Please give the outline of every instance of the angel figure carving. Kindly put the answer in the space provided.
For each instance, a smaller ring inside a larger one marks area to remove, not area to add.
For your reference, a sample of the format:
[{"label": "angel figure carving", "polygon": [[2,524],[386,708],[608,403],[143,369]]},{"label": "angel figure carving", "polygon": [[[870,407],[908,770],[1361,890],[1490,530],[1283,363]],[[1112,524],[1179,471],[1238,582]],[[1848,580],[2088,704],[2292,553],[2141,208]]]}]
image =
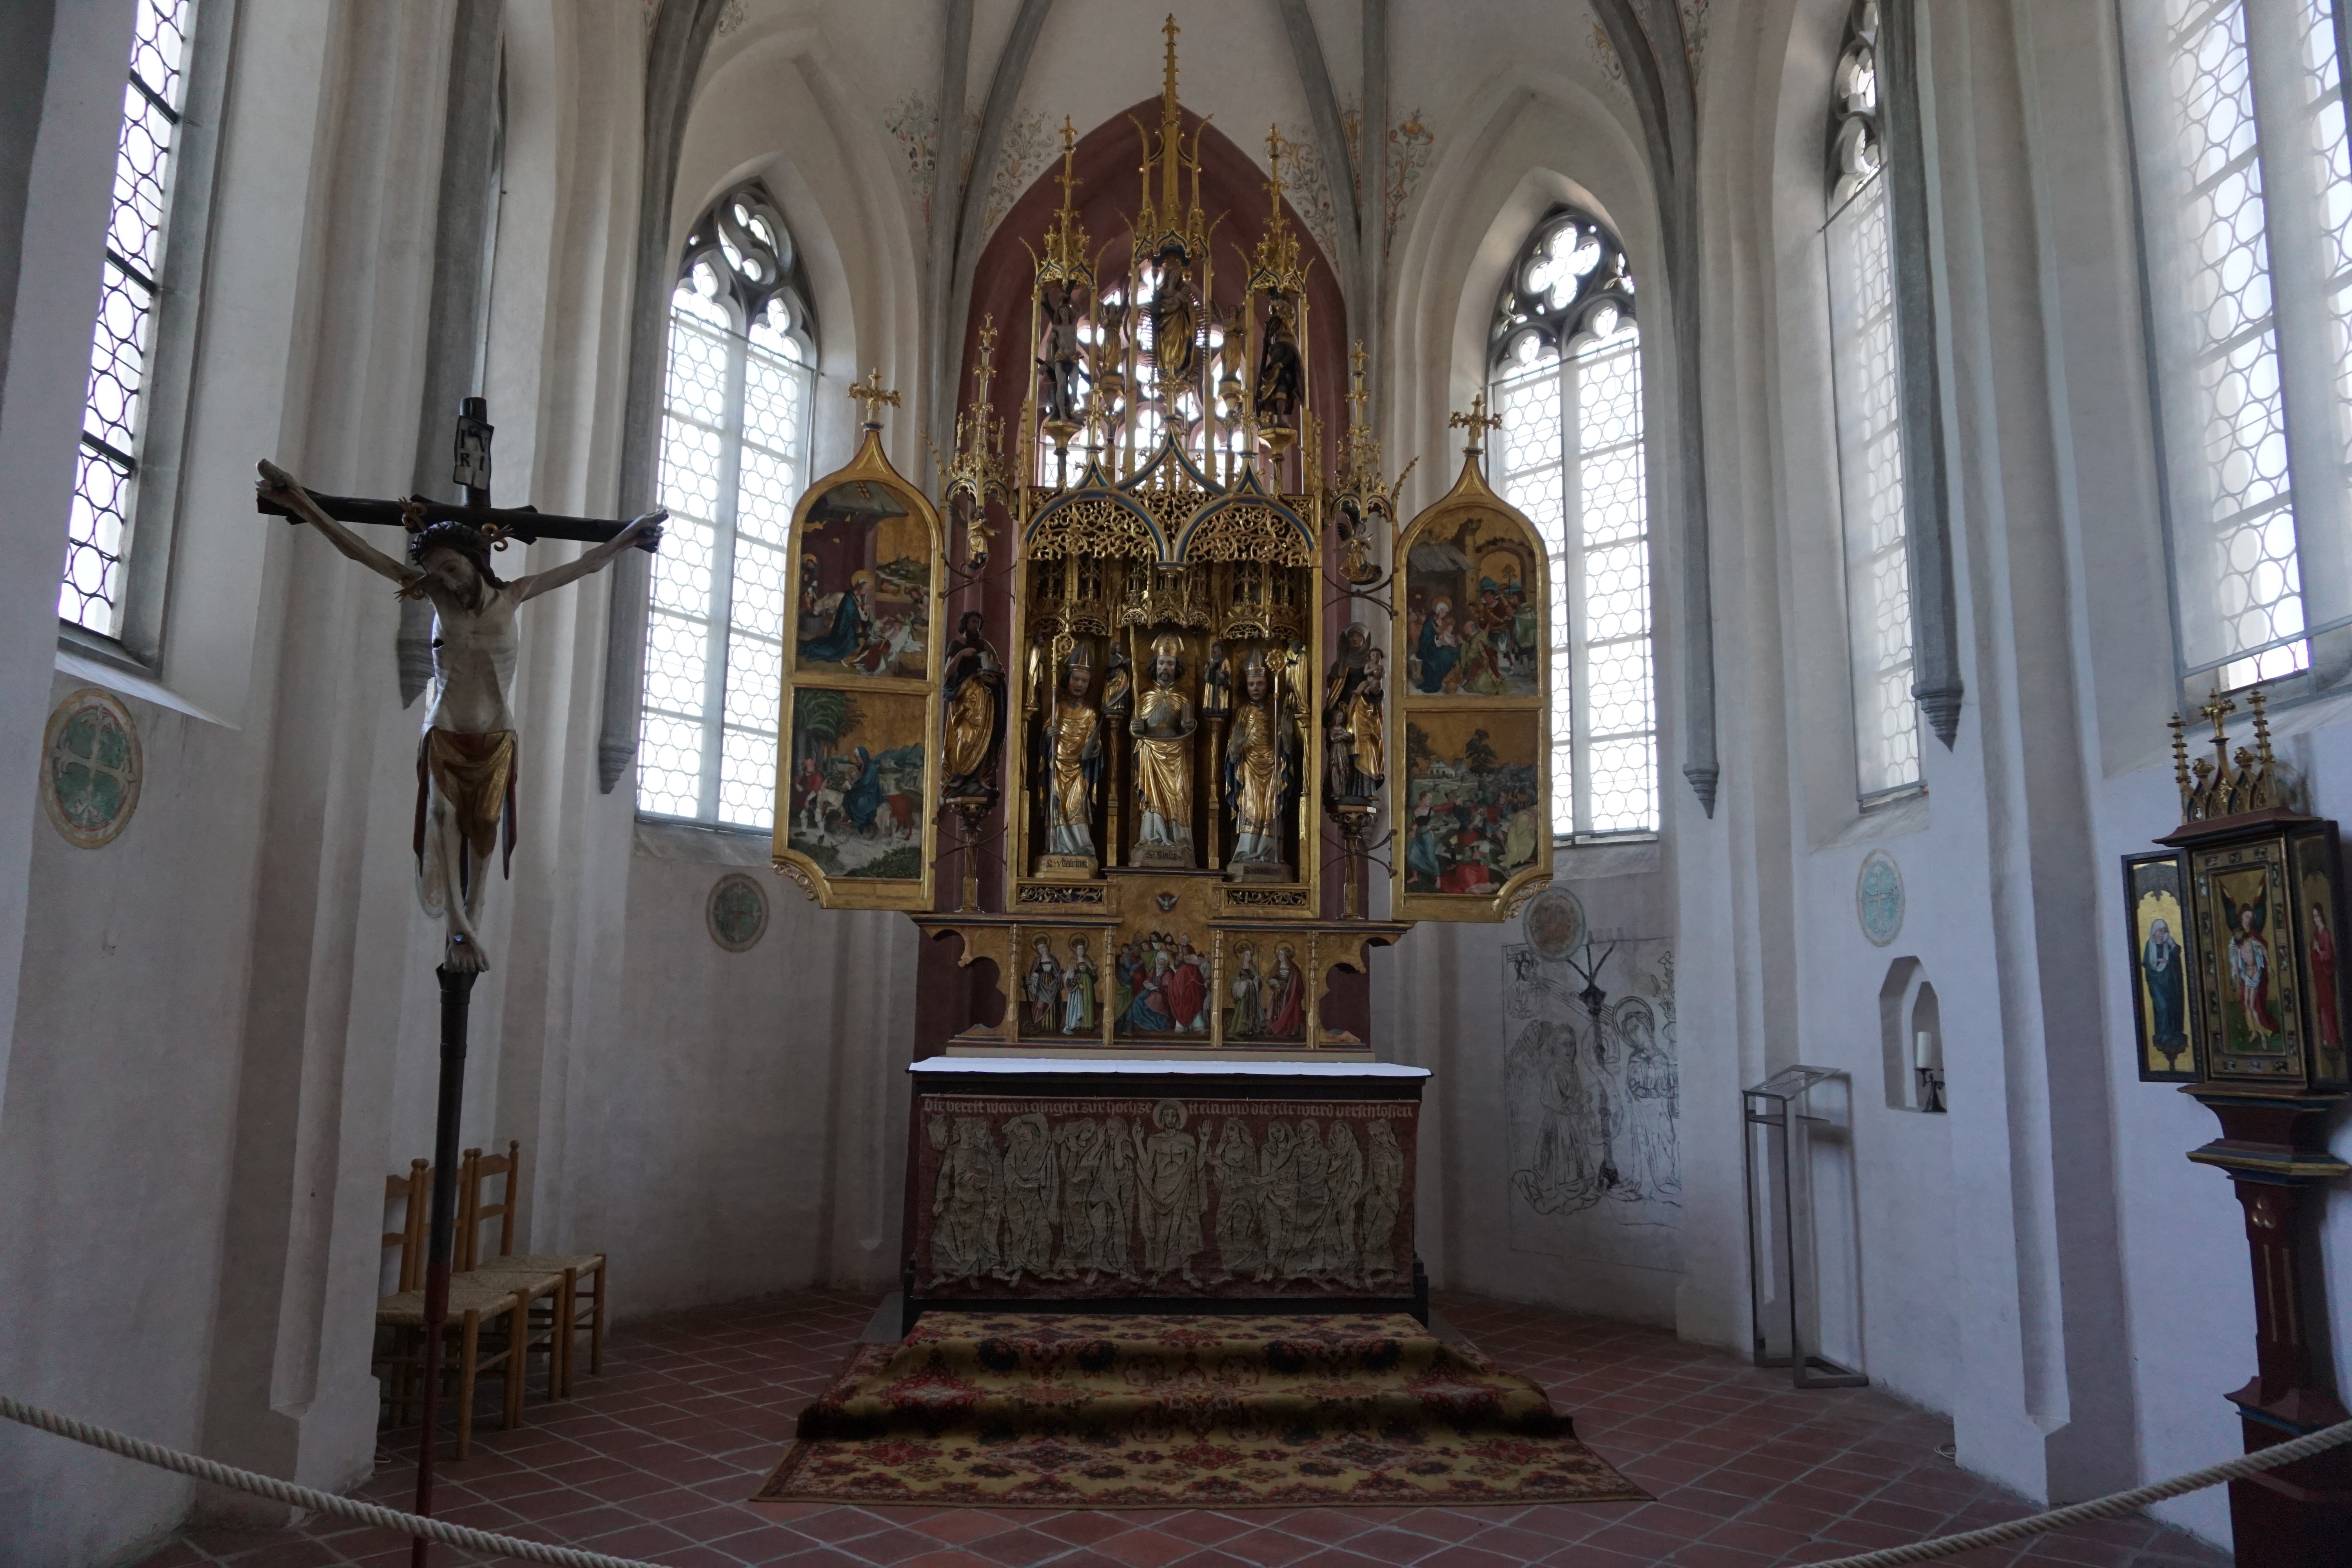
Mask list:
[{"label": "angel figure carving", "polygon": [[448,927],[442,966],[453,972],[481,972],[489,967],[478,931],[489,863],[503,831],[508,862],[515,841],[515,785],[518,743],[510,695],[520,646],[517,613],[522,603],[598,572],[629,548],[658,543],[666,510],[638,517],[609,541],[545,572],[502,581],[492,569],[491,552],[504,542],[491,531],[452,519],[424,524],[421,507],[411,505],[406,563],[382,553],[323,511],[307,490],[282,469],[266,460],[258,465],[260,494],[316,528],[341,554],[396,584],[401,597],[427,599],[435,609],[432,699],[418,755],[419,791],[414,845],[428,908],[437,902]]}]

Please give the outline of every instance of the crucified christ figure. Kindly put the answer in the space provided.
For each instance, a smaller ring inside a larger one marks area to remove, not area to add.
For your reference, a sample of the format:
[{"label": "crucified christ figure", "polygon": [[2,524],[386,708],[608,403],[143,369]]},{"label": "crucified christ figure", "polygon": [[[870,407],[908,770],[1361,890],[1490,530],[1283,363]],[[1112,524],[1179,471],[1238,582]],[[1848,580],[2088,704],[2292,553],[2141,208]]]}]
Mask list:
[{"label": "crucified christ figure", "polygon": [[341,553],[397,584],[402,597],[425,597],[436,610],[433,699],[420,745],[416,853],[428,906],[437,889],[448,929],[443,966],[454,972],[481,972],[488,966],[478,931],[488,869],[503,822],[509,858],[514,839],[513,793],[517,741],[509,698],[519,649],[518,608],[525,601],[596,573],[629,547],[658,542],[666,510],[640,516],[610,541],[548,571],[503,582],[491,568],[492,534],[458,520],[410,524],[407,564],[382,553],[323,511],[308,492],[285,471],[264,460],[257,487],[264,498],[285,506],[318,530]]}]

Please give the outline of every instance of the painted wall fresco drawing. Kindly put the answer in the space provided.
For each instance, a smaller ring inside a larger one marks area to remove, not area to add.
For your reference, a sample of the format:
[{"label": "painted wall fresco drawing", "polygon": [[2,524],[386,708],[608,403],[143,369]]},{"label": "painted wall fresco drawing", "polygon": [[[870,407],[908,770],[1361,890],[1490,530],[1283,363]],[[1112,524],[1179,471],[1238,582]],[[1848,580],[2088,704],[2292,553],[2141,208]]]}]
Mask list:
[{"label": "painted wall fresco drawing", "polygon": [[1518,1251],[1678,1270],[1682,1188],[1679,1152],[1679,1087],[1673,951],[1664,941],[1628,941],[1590,943],[1562,960],[1548,960],[1523,943],[1504,948],[1502,978],[1507,1034],[1506,1097],[1509,1149],[1511,1246]]}]

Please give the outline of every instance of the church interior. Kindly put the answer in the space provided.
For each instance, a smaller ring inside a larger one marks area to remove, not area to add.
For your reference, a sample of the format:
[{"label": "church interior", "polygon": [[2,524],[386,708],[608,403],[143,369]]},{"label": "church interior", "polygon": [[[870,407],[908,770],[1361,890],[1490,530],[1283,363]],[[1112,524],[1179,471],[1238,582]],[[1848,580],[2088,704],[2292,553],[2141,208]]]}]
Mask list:
[{"label": "church interior", "polygon": [[2352,767],[2352,0],[11,0],[0,25],[0,744],[27,791],[0,837],[0,1562],[54,1568],[512,1561],[498,1542],[369,1522],[361,1505],[635,1563],[1626,1564],[1838,1563],[1929,1539],[1962,1564],[2352,1564],[2352,1205],[2337,767]]}]

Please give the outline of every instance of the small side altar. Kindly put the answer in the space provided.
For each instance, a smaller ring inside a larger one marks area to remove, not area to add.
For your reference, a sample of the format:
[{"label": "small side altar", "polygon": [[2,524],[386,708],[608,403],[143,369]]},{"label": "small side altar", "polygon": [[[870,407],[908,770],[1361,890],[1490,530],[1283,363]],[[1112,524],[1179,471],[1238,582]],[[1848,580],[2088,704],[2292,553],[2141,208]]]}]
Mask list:
[{"label": "small side altar", "polygon": [[1427,1285],[1413,1247],[1417,1124],[1426,1069],[1392,1064],[1133,1058],[929,1058],[913,1062],[902,1275],[907,1326],[927,1310],[1019,1308],[1033,1311],[1403,1311],[1427,1321]]}]

